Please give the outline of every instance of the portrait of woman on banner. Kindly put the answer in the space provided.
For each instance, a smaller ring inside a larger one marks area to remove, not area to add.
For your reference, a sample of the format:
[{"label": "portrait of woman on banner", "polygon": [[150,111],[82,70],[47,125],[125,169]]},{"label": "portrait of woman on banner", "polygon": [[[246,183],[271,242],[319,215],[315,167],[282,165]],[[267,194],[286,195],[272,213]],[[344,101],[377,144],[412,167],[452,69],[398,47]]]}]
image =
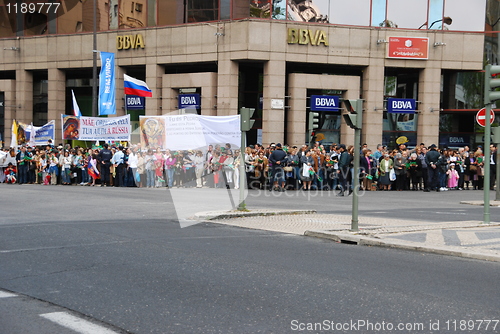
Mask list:
[{"label": "portrait of woman on banner", "polygon": [[151,147],[163,149],[164,148],[165,134],[165,125],[163,117],[151,117],[145,118],[141,117],[140,120],[141,142],[141,147]]},{"label": "portrait of woman on banner", "polygon": [[79,120],[77,117],[73,116],[66,116],[65,118],[64,116],[63,133],[63,139],[66,140],[74,140],[79,139]]}]

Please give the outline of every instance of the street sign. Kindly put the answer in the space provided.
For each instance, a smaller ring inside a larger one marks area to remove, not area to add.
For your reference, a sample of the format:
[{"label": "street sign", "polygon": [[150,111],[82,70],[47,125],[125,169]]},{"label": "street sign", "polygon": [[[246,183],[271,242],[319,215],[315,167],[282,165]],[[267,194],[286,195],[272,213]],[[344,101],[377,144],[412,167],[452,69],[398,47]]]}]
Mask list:
[{"label": "street sign", "polygon": [[[487,126],[486,125],[486,110],[485,108],[481,108],[476,115],[476,120],[479,125],[483,127]],[[493,110],[491,110],[490,117],[490,124],[492,124],[493,123],[495,118],[495,114]]]}]

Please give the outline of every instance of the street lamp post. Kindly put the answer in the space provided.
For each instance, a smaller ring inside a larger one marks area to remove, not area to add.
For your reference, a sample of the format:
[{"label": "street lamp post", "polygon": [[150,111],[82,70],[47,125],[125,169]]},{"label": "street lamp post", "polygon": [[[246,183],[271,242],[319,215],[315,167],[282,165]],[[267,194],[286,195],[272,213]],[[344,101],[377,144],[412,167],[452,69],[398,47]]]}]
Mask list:
[{"label": "street lamp post", "polygon": [[97,24],[96,20],[97,12],[97,0],[93,0],[93,57],[93,71],[92,94],[92,116],[95,117],[97,116],[97,35],[96,37],[97,31]]}]

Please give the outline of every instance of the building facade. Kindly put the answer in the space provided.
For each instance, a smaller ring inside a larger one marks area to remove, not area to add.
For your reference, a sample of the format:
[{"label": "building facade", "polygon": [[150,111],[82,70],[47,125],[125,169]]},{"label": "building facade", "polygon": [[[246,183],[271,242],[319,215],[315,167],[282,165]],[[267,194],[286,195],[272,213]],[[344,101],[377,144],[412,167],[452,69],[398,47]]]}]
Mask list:
[{"label": "building facade", "polygon": [[[394,1],[360,0],[368,9],[361,22],[336,22],[332,9],[322,10],[323,1],[194,1],[145,1],[99,1],[95,11],[91,1],[66,1],[60,13],[31,16],[4,6],[0,15],[4,23],[0,28],[0,109],[0,126],[4,143],[10,143],[10,129],[13,120],[39,126],[56,119],[56,143],[61,142],[60,114],[72,114],[71,89],[76,93],[83,115],[92,116],[93,23],[96,23],[97,50],[116,53],[117,117],[129,112],[135,121],[139,115],[161,115],[179,111],[179,97],[186,93],[200,94],[201,103],[196,112],[205,115],[235,115],[243,107],[256,108],[254,129],[248,134],[248,142],[302,144],[311,141],[308,122],[310,113],[317,112],[320,122],[315,137],[326,143],[353,143],[353,131],[344,123],[342,99],[364,99],[362,141],[373,147],[380,143],[392,146],[400,136],[408,137],[410,147],[421,143],[451,146],[475,145],[481,141],[481,133],[474,125],[474,115],[480,105],[481,73],[485,63],[484,15],[487,10],[486,1],[479,0],[473,10],[481,15],[481,31],[476,25],[460,31],[450,29],[461,20],[447,17],[446,1],[421,1],[423,28],[413,23],[410,28],[389,19],[388,13],[397,9]],[[126,110],[123,92],[123,73],[146,81],[153,93],[144,110],[134,111]],[[416,104],[411,108],[395,113],[388,104],[394,102],[403,104],[409,100]],[[431,14],[436,3],[441,3],[441,11],[436,21]],[[311,104],[318,96],[324,108]]]}]

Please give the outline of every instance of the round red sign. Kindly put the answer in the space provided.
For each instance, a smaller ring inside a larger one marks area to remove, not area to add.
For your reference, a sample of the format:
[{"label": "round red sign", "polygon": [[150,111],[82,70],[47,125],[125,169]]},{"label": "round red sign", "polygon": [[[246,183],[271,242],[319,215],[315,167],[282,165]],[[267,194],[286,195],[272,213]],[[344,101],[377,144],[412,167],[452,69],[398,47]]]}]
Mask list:
[{"label": "round red sign", "polygon": [[[476,115],[476,120],[479,125],[483,127],[487,126],[486,125],[486,108],[481,108]],[[493,110],[491,110],[490,115],[490,124],[492,124],[493,123],[495,118],[495,114]]]}]

